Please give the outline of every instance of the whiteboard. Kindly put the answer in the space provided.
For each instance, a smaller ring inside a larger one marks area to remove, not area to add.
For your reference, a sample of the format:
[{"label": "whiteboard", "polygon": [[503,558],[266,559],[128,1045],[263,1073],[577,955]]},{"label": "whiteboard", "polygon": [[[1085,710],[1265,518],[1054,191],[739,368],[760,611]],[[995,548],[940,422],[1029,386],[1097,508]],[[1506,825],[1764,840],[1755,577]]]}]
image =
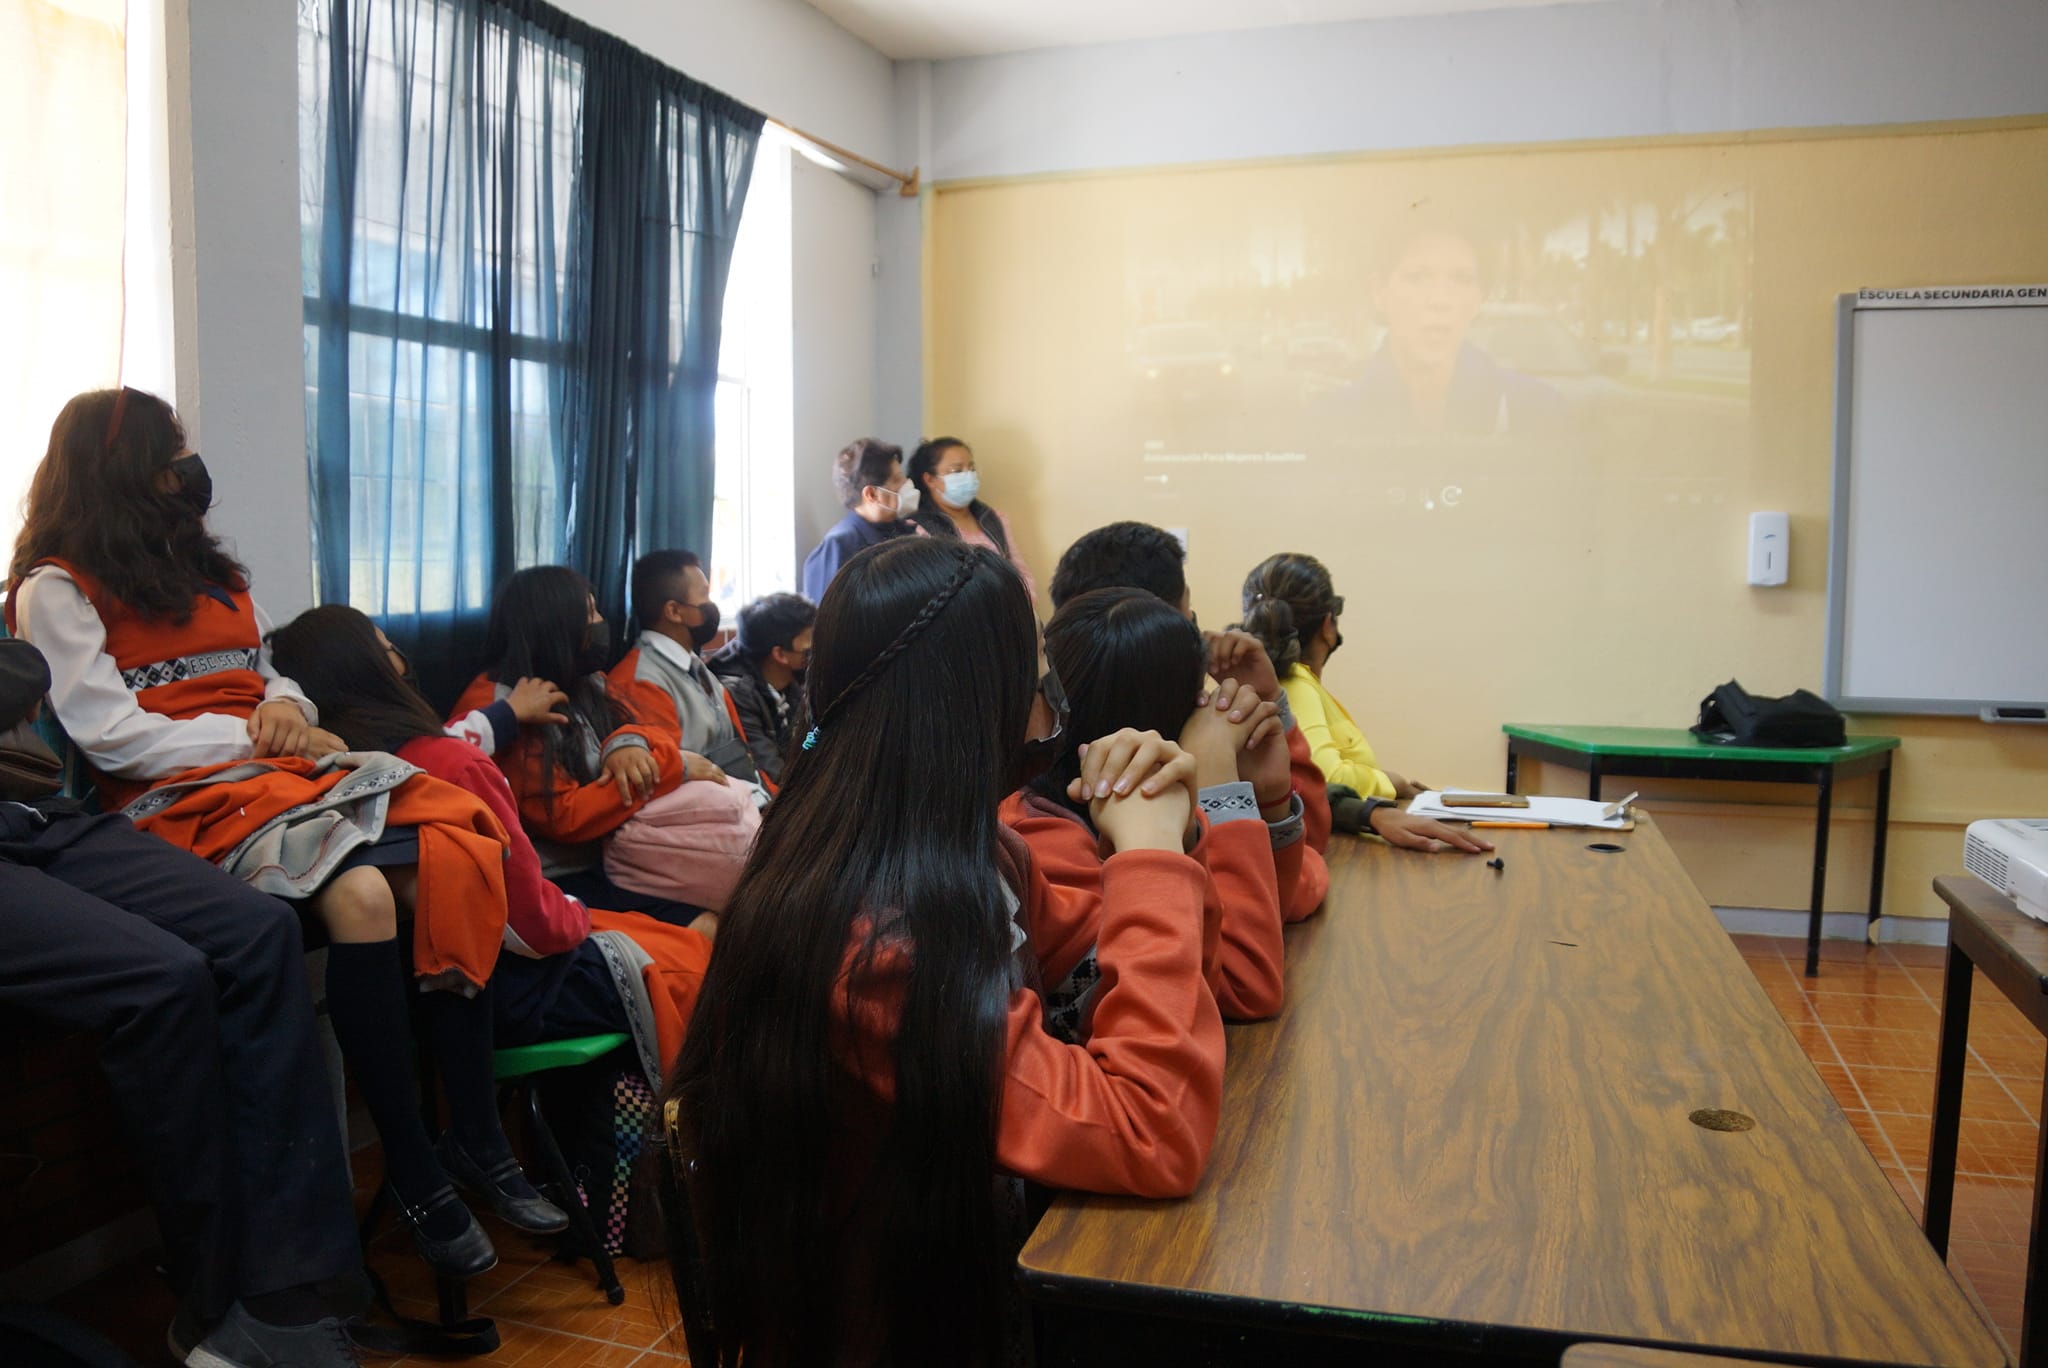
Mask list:
[{"label": "whiteboard", "polygon": [[2048,705],[2048,288],[2007,287],[2006,297],[2040,302],[1935,301],[1994,290],[1867,291],[1842,297],[1838,326],[1837,400],[1826,692],[1844,710],[1949,713]]}]

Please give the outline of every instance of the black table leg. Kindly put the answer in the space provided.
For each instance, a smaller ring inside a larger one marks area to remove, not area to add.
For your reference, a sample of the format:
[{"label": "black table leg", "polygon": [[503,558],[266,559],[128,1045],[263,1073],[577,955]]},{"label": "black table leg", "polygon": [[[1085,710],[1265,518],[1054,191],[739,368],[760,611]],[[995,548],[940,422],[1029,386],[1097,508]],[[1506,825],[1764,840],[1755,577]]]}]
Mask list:
[{"label": "black table leg", "polygon": [[1821,768],[1818,777],[1817,821],[1815,838],[1810,915],[1805,973],[1806,977],[1817,977],[1824,906],[1827,854],[1830,835],[1833,771],[1831,766]]},{"label": "black table leg", "polygon": [[1974,964],[1950,939],[1946,955],[1935,1085],[1922,1227],[1935,1252],[1946,1260],[1948,1245],[1966,1063],[1968,1028]]},{"label": "black table leg", "polygon": [[[2023,1368],[2041,1368],[2048,1360],[2048,1222],[2044,1222],[2044,1197],[2048,1197],[2048,1126],[2044,1126],[2037,1142],[2037,1161],[2027,1269],[2025,1277],[2018,1364]],[[2044,1081],[2042,1097],[2048,1103],[2048,1081]]]},{"label": "black table leg", "polygon": [[1881,917],[1888,832],[1888,819],[1892,774],[1890,753],[1887,751],[1884,766],[1879,770],[1872,855],[1872,879],[1868,918],[1870,925],[1874,928]]},{"label": "black table leg", "polygon": [[1511,738],[1509,744],[1506,765],[1504,792],[1512,795],[1517,792],[1519,765],[1519,755]]},{"label": "black table leg", "polygon": [[1588,767],[1588,797],[1593,801],[1599,801],[1601,797],[1601,789],[1602,777],[1600,760],[1598,756],[1590,756]]}]

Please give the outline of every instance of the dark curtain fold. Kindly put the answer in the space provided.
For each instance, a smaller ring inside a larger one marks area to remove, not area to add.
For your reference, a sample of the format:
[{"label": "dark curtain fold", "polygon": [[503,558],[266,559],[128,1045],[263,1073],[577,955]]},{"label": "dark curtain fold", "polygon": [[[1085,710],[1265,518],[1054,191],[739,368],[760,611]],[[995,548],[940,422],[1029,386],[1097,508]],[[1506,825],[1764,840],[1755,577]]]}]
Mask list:
[{"label": "dark curtain fold", "polygon": [[443,702],[476,670],[491,592],[525,564],[567,562],[594,581],[602,611],[622,627],[630,560],[658,546],[686,546],[711,555],[715,391],[723,290],[763,117],[550,6],[521,0],[301,0],[301,167],[309,462],[318,596],[365,610],[412,655],[432,696]]}]

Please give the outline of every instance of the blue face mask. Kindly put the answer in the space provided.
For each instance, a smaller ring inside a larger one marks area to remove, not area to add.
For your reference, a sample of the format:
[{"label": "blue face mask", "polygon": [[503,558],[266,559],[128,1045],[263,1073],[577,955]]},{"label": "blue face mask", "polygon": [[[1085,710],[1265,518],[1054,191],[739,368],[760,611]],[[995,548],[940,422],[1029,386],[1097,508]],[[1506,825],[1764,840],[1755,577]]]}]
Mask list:
[{"label": "blue face mask", "polygon": [[978,471],[969,470],[953,472],[942,476],[945,502],[954,507],[966,508],[976,500],[980,488]]}]

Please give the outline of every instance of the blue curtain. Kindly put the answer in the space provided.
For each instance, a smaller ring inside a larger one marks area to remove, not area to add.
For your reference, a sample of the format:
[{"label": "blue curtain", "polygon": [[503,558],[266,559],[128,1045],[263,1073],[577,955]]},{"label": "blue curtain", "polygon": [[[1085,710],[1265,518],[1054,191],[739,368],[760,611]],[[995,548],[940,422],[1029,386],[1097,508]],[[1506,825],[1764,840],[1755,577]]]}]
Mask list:
[{"label": "blue curtain", "polygon": [[476,668],[491,591],[522,565],[566,562],[592,578],[602,611],[623,627],[628,567],[638,553],[668,545],[712,553],[713,413],[723,289],[763,117],[550,6],[518,0],[301,0],[301,218],[308,436],[318,595],[365,610],[412,654],[431,696],[444,702]]}]

